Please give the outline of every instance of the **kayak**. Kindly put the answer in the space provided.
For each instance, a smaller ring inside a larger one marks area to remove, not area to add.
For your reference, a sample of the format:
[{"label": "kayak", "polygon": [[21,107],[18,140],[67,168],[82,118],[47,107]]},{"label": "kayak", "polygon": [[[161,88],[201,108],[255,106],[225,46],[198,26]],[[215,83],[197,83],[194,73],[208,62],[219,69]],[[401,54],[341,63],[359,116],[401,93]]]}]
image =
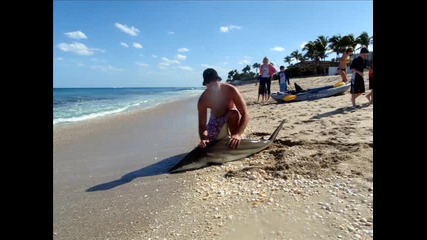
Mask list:
[{"label": "kayak", "polygon": [[291,91],[272,93],[271,97],[279,103],[287,102],[304,101],[314,100],[326,97],[334,96],[343,94],[350,89],[351,84],[350,82],[346,83],[340,81],[339,83],[322,87],[303,90],[299,87],[301,91]]}]

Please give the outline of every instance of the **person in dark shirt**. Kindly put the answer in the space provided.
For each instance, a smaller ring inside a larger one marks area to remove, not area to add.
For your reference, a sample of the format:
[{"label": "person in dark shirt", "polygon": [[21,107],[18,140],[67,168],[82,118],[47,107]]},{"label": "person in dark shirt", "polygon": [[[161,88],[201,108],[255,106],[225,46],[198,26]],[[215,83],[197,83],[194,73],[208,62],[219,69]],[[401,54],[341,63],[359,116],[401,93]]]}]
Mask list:
[{"label": "person in dark shirt", "polygon": [[356,105],[356,98],[360,96],[361,94],[365,92],[365,87],[363,75],[363,71],[366,65],[366,61],[368,57],[369,52],[367,48],[363,47],[360,51],[360,55],[351,62],[350,68],[352,72],[351,83],[351,87],[350,91],[352,95],[351,100],[353,107],[358,107],[358,105]]},{"label": "person in dark shirt", "polygon": [[368,77],[369,83],[369,88],[371,91],[366,96],[370,103],[371,105],[373,102],[373,60],[371,60],[371,62],[369,70],[369,79]]}]

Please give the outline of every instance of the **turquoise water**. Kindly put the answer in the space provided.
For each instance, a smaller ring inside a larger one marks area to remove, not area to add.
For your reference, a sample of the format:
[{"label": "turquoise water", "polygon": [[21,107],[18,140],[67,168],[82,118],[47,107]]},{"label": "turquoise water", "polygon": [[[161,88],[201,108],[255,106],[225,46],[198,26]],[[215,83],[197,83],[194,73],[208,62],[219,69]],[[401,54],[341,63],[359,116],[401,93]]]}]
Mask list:
[{"label": "turquoise water", "polygon": [[203,92],[204,88],[183,88],[173,87],[163,88],[53,88],[53,125],[76,122],[97,118],[108,115],[116,114],[128,111],[132,111],[154,107],[157,105],[199,95]]}]

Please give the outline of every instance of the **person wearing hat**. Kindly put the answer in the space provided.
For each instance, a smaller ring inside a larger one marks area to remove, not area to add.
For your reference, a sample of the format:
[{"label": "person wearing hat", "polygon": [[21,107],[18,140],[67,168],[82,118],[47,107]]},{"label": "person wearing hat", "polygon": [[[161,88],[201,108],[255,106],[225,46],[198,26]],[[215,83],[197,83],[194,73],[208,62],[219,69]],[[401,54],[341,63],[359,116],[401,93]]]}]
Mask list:
[{"label": "person wearing hat", "polygon": [[[198,112],[198,119],[200,143],[199,146],[203,148],[207,146],[209,142],[229,135],[231,136],[229,144],[229,148],[237,148],[240,143],[241,137],[249,121],[249,115],[245,101],[236,87],[227,83],[220,83],[221,79],[215,69],[211,68],[207,68],[203,73],[203,85],[207,87],[200,97],[197,104]],[[210,117],[208,122],[208,109],[210,109]]]},{"label": "person wearing hat", "polygon": [[353,107],[358,107],[358,105],[356,105],[356,98],[365,92],[365,87],[363,75],[363,71],[366,65],[366,61],[368,57],[369,52],[367,48],[363,47],[360,51],[360,55],[351,62],[350,68],[352,72],[351,83],[351,87],[350,91],[352,95],[351,100]]}]

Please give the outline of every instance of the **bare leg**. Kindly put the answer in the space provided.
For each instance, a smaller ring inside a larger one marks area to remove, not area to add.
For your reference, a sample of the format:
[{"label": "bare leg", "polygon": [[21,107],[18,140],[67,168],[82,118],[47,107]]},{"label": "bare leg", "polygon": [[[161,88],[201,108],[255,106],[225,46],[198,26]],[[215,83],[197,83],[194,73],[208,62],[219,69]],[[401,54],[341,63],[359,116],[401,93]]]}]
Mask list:
[{"label": "bare leg", "polygon": [[238,132],[240,121],[241,116],[239,112],[235,109],[231,109],[227,114],[228,120],[228,124],[231,135],[235,134]]},{"label": "bare leg", "polygon": [[361,93],[356,93],[358,94],[352,94],[351,100],[353,107],[356,107],[356,105],[355,101],[357,97],[361,95]]},{"label": "bare leg", "polygon": [[339,69],[339,73],[341,77],[343,82],[347,82],[348,81],[347,76],[347,75],[346,71],[340,70]]}]

